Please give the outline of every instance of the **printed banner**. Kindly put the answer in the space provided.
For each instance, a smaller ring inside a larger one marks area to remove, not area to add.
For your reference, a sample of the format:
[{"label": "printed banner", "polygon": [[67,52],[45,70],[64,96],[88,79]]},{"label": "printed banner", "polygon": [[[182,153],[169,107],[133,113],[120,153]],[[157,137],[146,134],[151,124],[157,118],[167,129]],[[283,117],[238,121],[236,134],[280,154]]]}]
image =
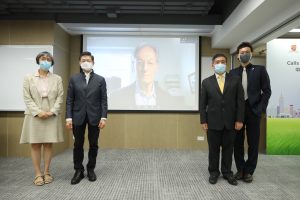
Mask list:
[{"label": "printed banner", "polygon": [[267,119],[267,154],[288,155],[300,155],[300,39],[276,39],[267,43],[267,69],[270,77],[272,93],[267,111],[268,118]]}]

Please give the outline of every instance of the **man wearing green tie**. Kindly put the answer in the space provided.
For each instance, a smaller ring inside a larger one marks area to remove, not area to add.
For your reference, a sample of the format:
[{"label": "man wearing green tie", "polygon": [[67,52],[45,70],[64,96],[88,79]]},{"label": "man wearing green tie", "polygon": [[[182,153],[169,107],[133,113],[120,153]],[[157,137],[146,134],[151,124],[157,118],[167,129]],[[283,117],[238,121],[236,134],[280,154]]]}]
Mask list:
[{"label": "man wearing green tie", "polygon": [[212,67],[214,68],[215,74],[203,80],[201,89],[200,106],[200,118],[202,127],[207,134],[207,137],[209,149],[209,165],[208,169],[210,174],[209,181],[212,185],[216,183],[220,174],[219,166],[220,150],[222,146],[221,171],[224,179],[225,179],[232,185],[237,185],[237,180],[233,177],[233,173],[231,170],[234,141],[237,129],[238,131],[243,127],[244,113],[244,96],[242,84],[239,78],[226,73],[226,67],[227,59],[224,54],[216,54],[212,59]]}]

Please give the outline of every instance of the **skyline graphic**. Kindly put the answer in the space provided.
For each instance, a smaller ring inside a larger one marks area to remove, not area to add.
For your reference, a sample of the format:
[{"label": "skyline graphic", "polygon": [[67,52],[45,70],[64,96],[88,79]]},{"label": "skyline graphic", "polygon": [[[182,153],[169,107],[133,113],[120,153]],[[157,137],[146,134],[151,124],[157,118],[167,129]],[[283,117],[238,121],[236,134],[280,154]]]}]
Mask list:
[{"label": "skyline graphic", "polygon": [[295,107],[295,105],[293,104],[285,104],[285,99],[283,94],[282,91],[278,99],[278,104],[274,106],[268,106],[267,111],[267,115],[268,117],[277,118],[300,118],[300,108]]}]

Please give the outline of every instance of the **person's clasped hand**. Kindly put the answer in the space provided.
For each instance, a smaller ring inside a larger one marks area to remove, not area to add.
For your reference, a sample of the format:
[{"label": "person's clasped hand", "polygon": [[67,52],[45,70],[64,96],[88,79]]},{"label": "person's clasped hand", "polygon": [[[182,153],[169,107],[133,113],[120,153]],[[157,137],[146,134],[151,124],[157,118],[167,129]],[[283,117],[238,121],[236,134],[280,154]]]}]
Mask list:
[{"label": "person's clasped hand", "polygon": [[40,112],[37,116],[41,119],[46,119],[54,115],[52,112],[47,112],[44,111]]}]

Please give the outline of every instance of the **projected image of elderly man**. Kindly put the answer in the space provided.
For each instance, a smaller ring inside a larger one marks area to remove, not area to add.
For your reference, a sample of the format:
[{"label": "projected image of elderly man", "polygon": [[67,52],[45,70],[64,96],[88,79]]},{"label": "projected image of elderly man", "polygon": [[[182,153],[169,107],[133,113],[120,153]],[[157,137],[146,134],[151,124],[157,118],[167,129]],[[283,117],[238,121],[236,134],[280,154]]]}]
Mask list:
[{"label": "projected image of elderly man", "polygon": [[[159,87],[157,82],[155,82],[155,77],[157,73],[159,66],[158,57],[158,53],[157,49],[153,46],[148,44],[144,44],[137,47],[134,52],[134,65],[136,73],[136,82],[126,87],[119,90],[111,95],[110,103],[112,106],[112,108],[131,109],[138,109],[140,108],[145,109],[149,108],[160,109],[168,109],[170,106],[170,101],[172,97],[167,91],[165,91]],[[122,101],[119,100],[122,99]]]}]

